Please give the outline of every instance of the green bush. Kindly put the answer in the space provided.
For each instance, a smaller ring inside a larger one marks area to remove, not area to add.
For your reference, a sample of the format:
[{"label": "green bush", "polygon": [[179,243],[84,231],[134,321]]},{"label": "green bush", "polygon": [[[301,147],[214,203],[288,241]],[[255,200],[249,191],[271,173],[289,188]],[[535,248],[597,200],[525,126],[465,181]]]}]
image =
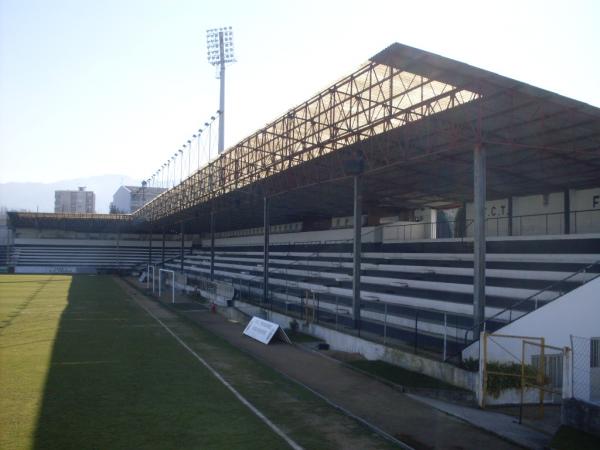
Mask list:
[{"label": "green bush", "polygon": [[468,371],[474,372],[478,372],[479,368],[479,359],[475,359],[471,357],[461,361],[460,367]]},{"label": "green bush", "polygon": [[[521,389],[521,364],[512,362],[488,362],[487,367],[487,393],[493,397],[498,398],[501,392],[508,389]],[[526,365],[524,369],[524,374],[526,379],[530,383],[537,379],[538,374],[538,370],[534,367],[530,365]],[[542,384],[546,384],[549,380],[545,377]],[[488,373],[490,372],[499,372],[497,373]]]}]

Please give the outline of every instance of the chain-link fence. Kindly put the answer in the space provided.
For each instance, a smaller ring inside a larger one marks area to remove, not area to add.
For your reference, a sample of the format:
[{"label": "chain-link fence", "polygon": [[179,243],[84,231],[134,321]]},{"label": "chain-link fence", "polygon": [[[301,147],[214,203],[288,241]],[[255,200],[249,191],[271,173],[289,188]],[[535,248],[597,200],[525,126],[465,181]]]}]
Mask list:
[{"label": "chain-link fence", "polygon": [[577,399],[600,405],[600,337],[589,338],[585,337],[571,336],[572,360],[572,396]]},{"label": "chain-link fence", "polygon": [[544,414],[544,406],[550,404],[558,404],[562,401],[566,359],[568,349],[547,345],[543,337],[535,337],[482,333],[480,358],[481,362],[480,373],[481,385],[479,397],[481,408],[487,404],[508,405],[518,405],[519,420],[522,420],[525,409],[530,419],[542,418]]},{"label": "chain-link fence", "polygon": [[236,307],[243,309],[242,302],[257,306],[267,311],[279,312],[298,320],[302,325],[316,324],[387,345],[398,347],[406,351],[422,354],[438,359],[446,360],[451,355],[456,355],[463,345],[464,331],[471,323],[468,317],[437,310],[400,305],[368,297],[364,295],[360,303],[360,313],[357,321],[353,316],[353,298],[346,294],[336,293],[336,289],[319,289],[315,286],[310,287],[301,280],[284,278],[279,273],[279,280],[271,279],[266,299],[264,294],[262,277],[242,274],[243,278],[231,280],[236,292]]}]

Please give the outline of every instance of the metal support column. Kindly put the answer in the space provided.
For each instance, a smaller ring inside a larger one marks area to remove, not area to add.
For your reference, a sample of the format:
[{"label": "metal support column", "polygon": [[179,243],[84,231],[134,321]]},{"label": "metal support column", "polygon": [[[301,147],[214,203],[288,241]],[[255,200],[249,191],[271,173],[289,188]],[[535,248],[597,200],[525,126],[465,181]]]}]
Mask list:
[{"label": "metal support column", "polygon": [[474,240],[473,238],[474,246],[474,303],[473,307],[474,311],[474,336],[479,336],[485,316],[485,276],[486,254],[485,204],[486,202],[486,160],[485,149],[481,144],[477,144],[474,149]]},{"label": "metal support column", "polygon": [[211,242],[210,251],[210,278],[212,282],[214,279],[214,258],[215,260],[214,247],[215,240],[214,236],[215,224],[214,215],[214,211],[211,211],[210,218],[210,238]]},{"label": "metal support column", "polygon": [[463,213],[460,217],[459,215],[460,221],[457,225],[459,225],[460,232],[460,236],[458,236],[463,238],[467,236],[467,230],[469,225],[467,221],[467,203],[463,201],[462,207],[462,211]]},{"label": "metal support column", "polygon": [[362,203],[361,180],[360,175],[354,175],[354,208],[353,227],[354,231],[353,252],[353,302],[352,306],[353,310],[353,315],[354,327],[358,329],[360,322],[360,313],[361,291],[360,281],[361,263],[361,243],[362,211],[361,212]]},{"label": "metal support column", "polygon": [[269,201],[268,197],[264,197],[264,238],[263,261],[263,302],[267,303],[268,299],[269,268],[269,240],[270,224],[269,205]]},{"label": "metal support column", "polygon": [[152,265],[152,245],[153,231],[151,227],[149,235],[149,245],[148,260],[148,264]]},{"label": "metal support column", "polygon": [[220,65],[220,72],[219,76],[220,80],[220,92],[219,113],[220,111],[219,120],[218,153],[221,154],[224,150],[224,142],[225,106],[225,67],[224,44],[224,39],[223,32],[219,32]]},{"label": "metal support column", "polygon": [[181,222],[181,227],[180,231],[181,237],[180,260],[181,260],[180,266],[180,270],[183,274],[184,268],[184,261],[185,231],[185,227],[184,222]]},{"label": "metal support column", "polygon": [[513,234],[513,197],[509,195],[507,205],[508,212],[507,210],[508,220],[508,228],[507,233],[508,231],[508,236],[512,236]]},{"label": "metal support column", "polygon": [[564,197],[564,208],[563,206],[564,214],[564,233],[566,234],[570,234],[571,230],[570,229],[570,214],[571,210],[570,205],[570,192],[567,188],[563,193]]},{"label": "metal support column", "polygon": [[117,269],[120,273],[121,266],[120,261],[121,263],[121,256],[120,245],[121,237],[120,228],[118,224],[117,227]]},{"label": "metal support column", "polygon": [[164,267],[165,259],[165,248],[166,234],[163,228],[162,239],[162,249],[161,262]]}]

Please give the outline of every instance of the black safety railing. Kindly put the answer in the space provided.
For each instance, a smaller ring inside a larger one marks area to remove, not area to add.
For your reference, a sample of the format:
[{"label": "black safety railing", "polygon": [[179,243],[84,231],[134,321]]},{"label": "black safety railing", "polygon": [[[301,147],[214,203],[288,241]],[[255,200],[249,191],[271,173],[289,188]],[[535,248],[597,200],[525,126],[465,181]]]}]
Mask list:
[{"label": "black safety railing", "polygon": [[[474,219],[457,219],[453,220],[429,221],[414,221],[373,226],[361,235],[364,239],[372,235],[380,235],[371,242],[395,242],[436,239],[463,239],[472,237]],[[486,218],[486,237],[493,237],[552,235],[566,234],[565,214],[561,212],[528,214],[508,216],[502,215]],[[569,214],[569,234],[594,233],[600,232],[600,209],[573,210]],[[353,237],[348,238],[301,241],[274,241],[270,245],[287,246],[315,245],[349,243],[353,242]],[[220,247],[231,247],[261,246],[260,242],[238,242],[228,244],[219,244]],[[256,233],[244,237],[260,236],[262,234]],[[270,236],[275,236],[280,233],[274,233]]]},{"label": "black safety railing", "polygon": [[[287,264],[283,268],[270,266],[268,296],[264,298],[262,257],[252,258],[252,263],[238,264],[247,268],[231,268],[240,274],[236,277],[215,271],[215,278],[233,284],[238,299],[266,310],[279,312],[309,323],[315,323],[374,341],[411,350],[417,353],[426,353],[447,360],[456,355],[476,338],[473,334],[472,315],[465,311],[458,313],[420,307],[394,304],[362,294],[359,319],[352,318],[352,296],[347,294],[336,294],[335,285],[341,280],[346,282],[351,281],[352,265],[352,251],[346,246],[336,248],[335,244],[350,244],[353,239],[336,239],[315,241],[272,242],[270,247],[278,247],[276,265]],[[572,284],[584,274],[583,281],[588,281],[598,267],[596,262],[548,286],[525,299],[521,299],[502,311],[486,319],[482,325],[489,330],[496,329],[554,299],[573,288]],[[424,222],[407,224],[395,224],[370,228],[362,233],[361,239],[373,233],[381,233],[385,228],[403,230],[398,236],[416,238],[416,234],[410,234],[409,227],[422,227],[422,232],[435,230],[437,237],[442,229],[445,237],[465,237],[473,221]],[[542,232],[552,231],[553,216],[565,217],[563,213],[549,213],[518,216],[512,216],[513,233],[525,230],[528,219],[536,218]],[[571,211],[571,232],[576,232],[577,214],[599,214],[600,210]],[[503,230],[500,222],[509,218],[487,218],[488,237],[494,222],[498,231]],[[234,247],[262,247],[261,243],[250,243],[246,246],[235,242]],[[322,279],[323,288],[309,281],[316,276]],[[306,248],[314,245],[320,247],[312,252]],[[579,223],[589,227],[590,223],[583,221],[580,216]],[[325,277],[319,275],[327,272],[332,275]],[[319,264],[314,263],[318,256]]]},{"label": "black safety railing", "polygon": [[600,276],[600,261],[596,261],[579,269],[560,280],[553,283],[524,299],[519,300],[503,310],[483,320],[476,327],[475,325],[466,330],[463,341],[465,347],[478,340],[479,336],[473,335],[475,329],[493,332],[494,328],[490,328],[489,324],[494,323],[501,326],[505,325],[557,299],[574,288],[573,284],[574,282],[580,286],[587,283]]}]

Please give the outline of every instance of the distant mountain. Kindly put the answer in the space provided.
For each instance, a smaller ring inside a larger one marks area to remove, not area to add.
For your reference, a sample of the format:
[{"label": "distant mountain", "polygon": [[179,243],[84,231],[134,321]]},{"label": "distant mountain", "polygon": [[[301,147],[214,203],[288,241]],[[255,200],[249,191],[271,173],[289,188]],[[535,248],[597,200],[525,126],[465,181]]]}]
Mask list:
[{"label": "distant mountain", "polygon": [[121,185],[139,185],[140,181],[124,175],[104,175],[91,177],[66,180],[51,183],[19,182],[0,183],[0,207],[4,207],[9,210],[24,210],[44,212],[54,212],[54,190],[76,190],[80,186],[85,186],[87,190],[95,192],[96,196],[96,213],[108,213],[110,204],[113,195]]}]

